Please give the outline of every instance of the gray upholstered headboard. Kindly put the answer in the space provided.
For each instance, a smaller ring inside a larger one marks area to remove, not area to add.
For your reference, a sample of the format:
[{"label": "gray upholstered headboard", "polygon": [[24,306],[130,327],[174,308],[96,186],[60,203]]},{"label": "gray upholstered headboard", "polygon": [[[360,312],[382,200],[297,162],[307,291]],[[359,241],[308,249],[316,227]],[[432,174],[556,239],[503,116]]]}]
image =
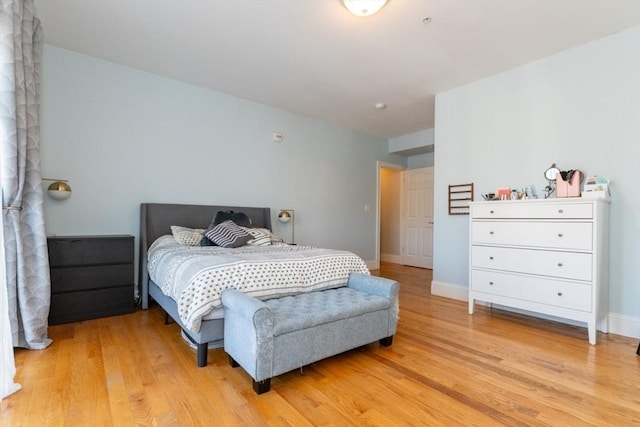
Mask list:
[{"label": "gray upholstered headboard", "polygon": [[159,237],[163,235],[171,234],[170,227],[176,225],[192,228],[207,228],[212,221],[218,211],[225,211],[244,212],[252,221],[252,226],[271,229],[270,208],[222,206],[196,205],[153,203],[141,203],[140,208],[140,241],[139,264],[139,290],[143,309],[148,309],[148,284],[149,280],[147,268],[147,251],[150,245]]}]

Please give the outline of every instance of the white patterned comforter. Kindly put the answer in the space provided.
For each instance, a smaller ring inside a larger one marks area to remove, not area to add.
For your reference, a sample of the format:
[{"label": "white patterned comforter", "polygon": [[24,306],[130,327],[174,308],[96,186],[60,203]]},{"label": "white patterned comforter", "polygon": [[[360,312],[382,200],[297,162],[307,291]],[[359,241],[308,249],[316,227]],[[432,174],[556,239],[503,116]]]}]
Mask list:
[{"label": "white patterned comforter", "polygon": [[369,274],[366,263],[358,256],[347,251],[325,249],[306,246],[278,245],[264,246],[246,246],[231,249],[214,246],[205,247],[179,245],[172,236],[162,236],[152,244],[148,253],[148,269],[151,280],[159,286],[165,294],[176,300],[179,316],[186,327],[195,332],[199,331],[203,317],[213,309],[221,307],[221,295],[223,290],[233,288],[240,290],[256,298],[263,299],[338,287],[346,283],[349,273],[354,272]]}]

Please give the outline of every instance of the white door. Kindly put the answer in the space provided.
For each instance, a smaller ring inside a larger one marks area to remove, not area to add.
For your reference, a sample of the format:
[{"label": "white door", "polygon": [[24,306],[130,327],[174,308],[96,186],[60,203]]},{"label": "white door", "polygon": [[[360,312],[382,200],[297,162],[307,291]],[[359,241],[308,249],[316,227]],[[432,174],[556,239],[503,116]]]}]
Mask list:
[{"label": "white door", "polygon": [[413,169],[403,171],[403,183],[401,241],[401,260],[402,264],[418,267],[433,268],[433,167]]}]

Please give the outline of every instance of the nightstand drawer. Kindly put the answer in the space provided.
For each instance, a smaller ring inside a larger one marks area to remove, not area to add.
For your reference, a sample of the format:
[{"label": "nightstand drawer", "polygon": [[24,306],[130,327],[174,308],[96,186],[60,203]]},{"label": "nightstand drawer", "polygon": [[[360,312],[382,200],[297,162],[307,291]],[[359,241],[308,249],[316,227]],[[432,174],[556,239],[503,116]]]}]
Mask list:
[{"label": "nightstand drawer", "polygon": [[133,264],[119,264],[115,265],[103,265],[84,267],[67,267],[51,269],[51,279],[52,293],[56,293],[86,290],[107,288],[127,285],[133,287],[134,268]]},{"label": "nightstand drawer", "polygon": [[51,298],[51,308],[49,316],[49,324],[51,325],[72,322],[134,312],[134,303],[132,291],[133,286],[120,287],[96,290],[54,294]]},{"label": "nightstand drawer", "polygon": [[50,267],[76,266],[79,265],[93,265],[127,263],[133,263],[133,240],[132,236],[80,236],[76,237],[51,237],[48,239]]}]

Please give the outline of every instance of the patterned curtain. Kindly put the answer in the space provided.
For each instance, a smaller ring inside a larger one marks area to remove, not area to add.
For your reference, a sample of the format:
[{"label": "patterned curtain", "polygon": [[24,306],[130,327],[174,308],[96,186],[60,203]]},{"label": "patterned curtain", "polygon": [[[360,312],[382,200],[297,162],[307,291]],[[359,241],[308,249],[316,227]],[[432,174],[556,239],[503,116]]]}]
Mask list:
[{"label": "patterned curtain", "polygon": [[[41,44],[39,20],[35,17],[33,0],[0,0],[0,186],[2,191],[3,231],[4,242],[8,312],[13,346],[34,349],[43,349],[52,342],[47,336],[48,316],[50,301],[50,282],[43,209],[43,195],[40,171],[39,132],[38,110],[39,106],[39,75]],[[10,366],[14,366],[12,353]]]}]

